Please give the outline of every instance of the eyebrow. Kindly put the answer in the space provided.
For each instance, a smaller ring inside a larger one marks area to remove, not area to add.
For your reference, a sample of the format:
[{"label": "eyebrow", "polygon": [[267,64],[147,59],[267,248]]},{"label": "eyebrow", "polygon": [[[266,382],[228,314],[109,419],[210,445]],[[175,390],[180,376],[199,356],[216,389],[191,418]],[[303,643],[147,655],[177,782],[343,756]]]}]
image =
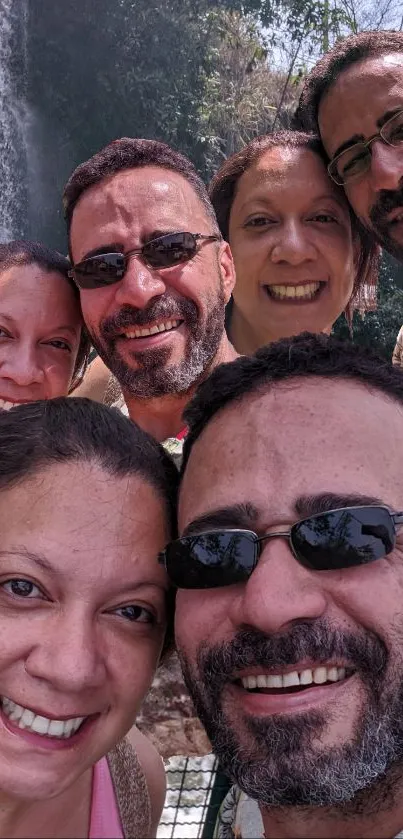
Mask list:
[{"label": "eyebrow", "polygon": [[55,569],[47,559],[43,555],[31,552],[22,547],[20,548],[16,548],[9,550],[0,550],[0,559],[12,556],[18,556],[27,559],[35,564],[43,570],[47,572],[55,573]]},{"label": "eyebrow", "polygon": [[[263,516],[263,511],[251,502],[247,502],[219,508],[194,519],[184,528],[183,536],[192,536],[211,530],[234,528],[254,530]],[[342,495],[331,493],[322,493],[322,494],[298,497],[293,504],[297,518],[305,518],[345,507],[354,507],[380,505],[384,506],[384,502],[380,498],[358,494],[350,494]]]},{"label": "eyebrow", "polygon": [[[332,156],[332,160],[344,151],[348,149],[358,143],[365,143],[367,140],[363,134],[355,134],[346,141],[339,146],[335,151]],[[386,122],[398,113],[403,110],[402,106],[390,110],[384,113],[376,122],[377,127],[381,129]]]},{"label": "eyebrow", "polygon": [[306,518],[315,515],[346,507],[354,507],[380,505],[384,506],[385,502],[376,497],[359,494],[350,494],[342,495],[331,493],[322,493],[324,494],[301,496],[295,500],[294,507],[297,515],[302,518]]},{"label": "eyebrow", "polygon": [[231,528],[250,529],[257,521],[259,517],[259,510],[254,504],[247,502],[216,509],[193,520],[185,527],[183,534],[185,536],[196,535],[210,529]]},{"label": "eyebrow", "polygon": [[[81,262],[92,257],[109,253],[118,253],[125,254],[125,249],[122,243],[115,242],[89,251],[84,254],[80,261]],[[181,232],[185,229],[172,226],[172,229],[167,230],[167,229],[162,230],[158,229],[151,232],[151,233],[144,237],[143,245],[139,245],[139,249],[144,245],[156,238],[178,232]]]},{"label": "eyebrow", "polygon": [[[78,333],[77,329],[76,329],[70,325],[66,324],[64,325],[59,325],[51,326],[47,331],[49,334],[55,331],[61,330],[66,331],[76,337]],[[0,321],[6,321],[13,325],[16,323],[15,319],[11,316],[4,313],[0,312]]]},{"label": "eyebrow", "polygon": [[122,243],[113,242],[109,244],[99,247],[93,249],[85,253],[79,262],[81,262],[92,257],[109,253],[124,253],[124,248]]}]

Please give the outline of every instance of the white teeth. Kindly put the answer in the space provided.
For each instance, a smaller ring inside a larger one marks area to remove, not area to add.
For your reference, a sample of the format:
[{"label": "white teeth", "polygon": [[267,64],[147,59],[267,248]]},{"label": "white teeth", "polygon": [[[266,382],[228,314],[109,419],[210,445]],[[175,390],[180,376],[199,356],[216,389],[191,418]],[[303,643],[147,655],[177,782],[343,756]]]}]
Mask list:
[{"label": "white teeth", "polygon": [[260,674],[256,676],[245,676],[241,680],[243,686],[246,690],[265,689],[287,689],[291,687],[304,686],[316,684],[318,685],[330,682],[336,682],[345,679],[346,675],[346,671],[344,667],[330,667],[320,666],[313,669],[309,668],[299,671],[292,671],[288,673],[272,675],[268,675]]},{"label": "white teeth", "polygon": [[283,679],[283,687],[286,688],[295,686],[299,686],[300,682],[299,679],[298,672],[294,671],[293,672],[284,674]]},{"label": "white teeth", "polygon": [[320,288],[321,282],[313,282],[309,283],[296,285],[272,285],[267,287],[270,295],[277,299],[312,299]]},{"label": "white teeth", "polygon": [[9,401],[2,399],[0,399],[0,409],[3,410],[9,410],[14,407],[17,403]]},{"label": "white teeth", "polygon": [[283,686],[283,677],[280,675],[270,675],[266,677],[266,687],[273,688],[282,688]]},{"label": "white teeth", "polygon": [[48,733],[49,726],[51,721],[43,716],[36,715],[30,727],[32,731],[33,731],[39,734],[43,734],[43,735]]},{"label": "white teeth", "polygon": [[327,674],[327,680],[330,681],[335,682],[339,680],[338,668],[336,667],[332,667],[328,669]]},{"label": "white teeth", "polygon": [[313,680],[315,684],[324,684],[327,680],[327,668],[325,667],[319,667],[314,669],[313,674]]},{"label": "white teeth", "polygon": [[66,720],[52,720],[39,715],[35,715],[32,711],[21,706],[4,696],[1,701],[2,712],[21,729],[27,729],[44,736],[45,735],[58,738],[67,738],[76,732],[86,717],[79,717]]},{"label": "white teeth", "polygon": [[149,328],[141,328],[129,330],[123,333],[125,337],[131,339],[145,337],[162,332],[169,331],[179,326],[181,322],[180,320],[168,320],[158,325],[155,325]]}]

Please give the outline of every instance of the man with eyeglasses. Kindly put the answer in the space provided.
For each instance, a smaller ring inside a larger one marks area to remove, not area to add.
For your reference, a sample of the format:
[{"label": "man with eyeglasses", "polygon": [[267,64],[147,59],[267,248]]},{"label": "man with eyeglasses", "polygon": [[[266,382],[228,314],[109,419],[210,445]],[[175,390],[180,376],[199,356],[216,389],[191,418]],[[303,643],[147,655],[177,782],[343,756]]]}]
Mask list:
[{"label": "man with eyeglasses", "polygon": [[124,138],[110,144],[76,169],[65,186],[64,203],[72,264],[71,276],[80,290],[83,315],[94,345],[101,358],[119,382],[129,416],[160,441],[170,440],[168,447],[173,453],[180,451],[184,434],[183,411],[198,382],[208,375],[214,366],[237,357],[224,330],[224,312],[235,281],[232,256],[228,245],[221,238],[215,215],[204,185],[189,160],[163,143],[152,140]]},{"label": "man with eyeglasses", "polygon": [[334,48],[320,59],[305,81],[297,113],[297,122],[305,128],[319,132],[330,160],[328,171],[333,180],[343,187],[354,211],[368,230],[374,233],[379,243],[399,260],[403,262],[403,32],[391,31],[361,32],[338,42]]},{"label": "man with eyeglasses", "polygon": [[260,349],[253,358],[243,357],[214,371],[199,389],[186,414],[188,429],[179,501],[179,538],[169,544],[160,558],[177,590],[176,601],[176,641],[186,681],[199,715],[223,767],[235,785],[223,803],[215,837],[269,838],[402,837],[403,829],[403,374],[367,350],[329,337],[304,335]]}]

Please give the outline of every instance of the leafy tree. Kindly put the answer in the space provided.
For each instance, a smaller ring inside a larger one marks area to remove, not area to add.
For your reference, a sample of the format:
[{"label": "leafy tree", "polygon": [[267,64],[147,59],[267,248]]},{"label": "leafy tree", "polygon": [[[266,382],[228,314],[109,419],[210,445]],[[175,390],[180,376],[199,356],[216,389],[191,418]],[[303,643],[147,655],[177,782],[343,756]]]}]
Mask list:
[{"label": "leafy tree", "polygon": [[[376,350],[390,360],[395,344],[397,335],[403,322],[403,266],[396,263],[393,258],[385,254],[381,265],[379,287],[379,300],[377,309],[367,314],[362,318],[356,313],[353,324],[353,338],[355,342]],[[344,318],[339,318],[333,332],[341,338],[350,339],[350,334]]]}]

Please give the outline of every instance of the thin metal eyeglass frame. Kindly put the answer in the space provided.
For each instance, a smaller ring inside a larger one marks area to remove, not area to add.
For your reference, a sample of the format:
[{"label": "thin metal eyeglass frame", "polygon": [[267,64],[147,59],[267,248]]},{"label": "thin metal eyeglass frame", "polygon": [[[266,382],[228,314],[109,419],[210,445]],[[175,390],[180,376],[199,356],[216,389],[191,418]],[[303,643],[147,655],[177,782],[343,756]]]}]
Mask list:
[{"label": "thin metal eyeglass frame", "polygon": [[[116,282],[121,281],[126,273],[129,258],[135,255],[142,256],[145,263],[156,270],[165,270],[176,266],[191,260],[195,255],[197,251],[197,244],[200,240],[205,241],[220,241],[220,236],[211,234],[191,233],[188,231],[175,231],[148,241],[142,247],[129,250],[125,253],[121,253],[117,251],[112,251],[106,254],[97,254],[73,266],[68,272],[69,278],[75,280],[75,273],[80,274],[80,266],[85,265],[87,261],[94,259],[98,257],[103,257],[111,255],[118,255],[124,257],[124,272],[121,277],[116,278]],[[157,267],[151,265],[144,254],[144,250],[154,243],[160,241],[167,236],[177,235],[178,233],[190,235],[194,238],[196,245],[194,252],[185,259],[180,262],[175,262],[170,266],[165,266]],[[115,284],[109,282],[108,285]]]},{"label": "thin metal eyeglass frame", "polygon": [[[262,550],[259,546],[261,543],[271,538],[284,538],[288,539],[292,553],[297,562],[302,563],[292,543],[292,530],[296,527],[306,522],[329,514],[345,512],[362,509],[366,510],[371,509],[381,509],[386,511],[392,520],[395,527],[395,535],[397,527],[403,526],[403,512],[392,513],[388,507],[380,505],[363,505],[337,508],[309,516],[299,520],[285,530],[275,531],[260,537],[252,530],[240,528],[225,528],[208,531],[208,533],[221,532],[242,533],[247,534],[253,537],[252,541],[256,545],[254,563],[250,573],[252,574],[255,569]],[[159,562],[166,568],[166,552],[162,551],[159,555]],[[183,538],[197,538],[196,534],[193,536]],[[205,534],[200,533],[201,536]]]},{"label": "thin metal eyeglass frame", "polygon": [[[398,112],[385,123],[380,130],[368,139],[368,141],[356,143],[344,150],[328,163],[327,170],[330,177],[338,186],[344,186],[345,184],[357,179],[363,175],[370,168],[371,162],[371,154],[370,145],[376,140],[380,140],[390,147],[396,148],[403,143],[403,141],[396,144],[389,142],[383,135],[384,129],[398,117],[403,115],[403,109]],[[343,155],[357,147],[364,147],[368,152],[368,164],[362,171],[343,181],[339,180],[332,174],[331,169]]]}]

